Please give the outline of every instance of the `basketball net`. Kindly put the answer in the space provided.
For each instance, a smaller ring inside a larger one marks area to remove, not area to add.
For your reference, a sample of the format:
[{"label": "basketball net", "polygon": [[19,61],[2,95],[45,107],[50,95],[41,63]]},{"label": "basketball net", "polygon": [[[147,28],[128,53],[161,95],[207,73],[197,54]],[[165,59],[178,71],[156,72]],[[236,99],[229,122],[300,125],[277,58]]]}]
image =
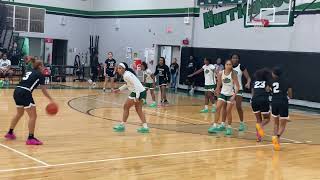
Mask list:
[{"label": "basketball net", "polygon": [[261,28],[268,27],[270,24],[269,20],[265,19],[258,19],[254,18],[252,21],[254,22],[254,25],[253,26],[255,31],[259,31],[263,29]]}]

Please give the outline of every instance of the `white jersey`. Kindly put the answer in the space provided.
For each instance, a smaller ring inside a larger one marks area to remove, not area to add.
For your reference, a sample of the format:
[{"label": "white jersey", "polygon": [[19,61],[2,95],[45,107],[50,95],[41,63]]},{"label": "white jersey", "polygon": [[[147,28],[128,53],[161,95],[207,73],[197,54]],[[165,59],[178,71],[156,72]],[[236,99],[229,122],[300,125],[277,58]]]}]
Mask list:
[{"label": "white jersey", "polygon": [[209,64],[210,65],[205,65],[201,68],[204,70],[205,81],[205,85],[214,85],[216,84],[215,73],[215,69],[216,69],[215,65]]},{"label": "white jersey", "polygon": [[241,69],[241,64],[238,64],[238,66],[232,69],[235,71],[236,71],[239,83],[240,87],[239,91],[240,90],[243,90],[242,77],[243,73]]},{"label": "white jersey", "polygon": [[153,74],[151,70],[149,69],[145,69],[147,70],[143,71],[143,81],[146,83],[153,83],[153,81],[152,74]]},{"label": "white jersey", "polygon": [[129,91],[136,93],[136,98],[138,98],[140,97],[140,93],[146,90],[143,86],[142,84],[136,76],[132,73],[128,71],[125,71],[124,75],[123,73],[123,78],[126,83],[126,84],[122,86],[118,89],[123,90],[127,88],[128,88]]},{"label": "white jersey", "polygon": [[221,94],[225,95],[226,96],[232,96],[234,93],[234,83],[232,77],[232,72],[231,72],[227,75],[225,75],[225,71],[223,69],[222,74],[222,87]]}]

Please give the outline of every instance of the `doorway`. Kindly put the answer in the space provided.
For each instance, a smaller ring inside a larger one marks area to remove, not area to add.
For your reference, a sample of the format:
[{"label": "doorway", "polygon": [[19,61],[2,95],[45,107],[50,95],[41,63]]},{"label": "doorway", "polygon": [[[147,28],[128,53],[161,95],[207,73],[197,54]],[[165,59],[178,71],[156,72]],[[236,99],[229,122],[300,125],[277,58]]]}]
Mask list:
[{"label": "doorway", "polygon": [[66,40],[60,40],[54,39],[53,41],[52,58],[52,65],[66,65],[67,63],[67,47],[68,41]]}]

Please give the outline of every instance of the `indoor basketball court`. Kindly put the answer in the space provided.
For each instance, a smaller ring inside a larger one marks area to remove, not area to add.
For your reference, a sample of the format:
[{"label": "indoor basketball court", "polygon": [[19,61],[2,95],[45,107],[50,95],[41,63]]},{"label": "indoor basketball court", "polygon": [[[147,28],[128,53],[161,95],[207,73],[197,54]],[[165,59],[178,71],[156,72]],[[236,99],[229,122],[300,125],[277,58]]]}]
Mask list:
[{"label": "indoor basketball court", "polygon": [[[191,0],[187,2],[179,0],[160,2],[153,0],[105,0],[71,0],[67,3],[60,0],[47,2],[18,0],[14,1],[0,1],[0,25],[0,77],[0,131],[2,135],[0,142],[0,179],[64,179],[71,180],[102,179],[208,179],[227,180],[231,179],[302,180],[320,179],[320,113],[320,98],[317,80],[320,52],[310,41],[320,40],[318,24],[320,10],[318,1],[279,0],[274,2],[261,0],[236,1],[230,0]],[[272,77],[272,83],[263,89],[267,93],[269,124],[262,125],[267,118],[260,109],[262,122],[258,122],[257,112],[253,106],[257,85],[259,70],[264,70],[266,79]],[[289,84],[283,93],[285,100],[277,107],[273,103],[280,88],[273,85],[276,81],[283,88],[283,82],[288,80]],[[232,64],[230,74],[233,94],[227,99],[221,96],[226,91],[228,63]],[[213,65],[212,78],[216,86],[215,90],[207,90],[207,64]],[[222,108],[219,125],[224,125],[227,130],[209,130],[215,128],[215,119]],[[274,129],[277,116],[281,129],[283,121],[287,122],[283,132]],[[234,55],[238,62],[242,77],[238,73],[234,64]],[[147,69],[150,71],[151,87],[147,86]],[[281,115],[283,108],[288,110],[287,117]],[[241,96],[242,103],[238,107],[237,96]],[[260,137],[258,123],[265,134]],[[216,97],[212,106],[210,92]],[[149,94],[154,87],[155,99]],[[3,65],[7,59],[11,60],[10,65]],[[243,118],[239,114],[239,109],[243,110]],[[276,115],[276,108],[280,109],[280,114]],[[281,145],[281,149],[275,148],[277,143]],[[139,111],[141,107],[145,122]],[[278,81],[279,76],[287,78]],[[274,137],[280,141],[275,144]],[[16,117],[18,124],[13,125]],[[142,97],[146,91],[146,100]],[[228,121],[232,115],[232,124]],[[7,66],[12,74],[6,71]],[[228,111],[229,104],[233,109]],[[226,124],[221,123],[224,117]],[[19,117],[21,111],[25,113]]]}]

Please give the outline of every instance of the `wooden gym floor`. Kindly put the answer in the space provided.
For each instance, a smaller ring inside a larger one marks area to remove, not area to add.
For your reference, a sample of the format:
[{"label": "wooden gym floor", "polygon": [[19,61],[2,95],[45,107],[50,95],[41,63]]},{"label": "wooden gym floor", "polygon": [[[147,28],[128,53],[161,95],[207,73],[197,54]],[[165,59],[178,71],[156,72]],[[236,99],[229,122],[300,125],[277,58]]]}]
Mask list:
[{"label": "wooden gym floor", "polygon": [[[152,132],[148,134],[138,134],[136,130],[140,121],[132,108],[126,132],[122,133],[113,132],[112,128],[122,116],[122,105],[127,96],[127,91],[120,94],[103,93],[97,89],[80,88],[88,85],[84,83],[68,83],[49,91],[60,105],[59,115],[52,117],[47,116],[44,109],[48,102],[39,90],[35,90],[34,95],[38,110],[38,118],[36,136],[44,142],[44,146],[31,147],[24,144],[28,132],[27,127],[28,118],[24,115],[16,130],[17,140],[13,141],[0,140],[0,179],[48,179],[52,180],[121,179],[145,179],[149,180],[160,179],[219,179],[223,180],[234,179],[259,180],[280,179],[301,180],[320,179],[320,145],[320,116],[309,112],[293,110],[291,114],[291,121],[288,126],[280,152],[274,152],[270,143],[272,124],[268,124],[266,140],[260,144],[255,142],[254,118],[247,103],[244,103],[245,119],[248,124],[248,130],[244,133],[238,133],[235,129],[233,137],[226,137],[222,134],[214,135],[207,135],[208,124],[213,120],[214,114],[201,114],[197,112],[202,108],[203,96],[190,97],[180,93],[170,93],[168,98],[171,104],[169,107],[157,109],[144,108]],[[3,136],[6,132],[11,118],[15,112],[15,105],[12,97],[13,89],[0,89],[0,110],[1,114],[0,129]],[[233,128],[238,128],[238,117],[234,111],[235,122]]]}]

